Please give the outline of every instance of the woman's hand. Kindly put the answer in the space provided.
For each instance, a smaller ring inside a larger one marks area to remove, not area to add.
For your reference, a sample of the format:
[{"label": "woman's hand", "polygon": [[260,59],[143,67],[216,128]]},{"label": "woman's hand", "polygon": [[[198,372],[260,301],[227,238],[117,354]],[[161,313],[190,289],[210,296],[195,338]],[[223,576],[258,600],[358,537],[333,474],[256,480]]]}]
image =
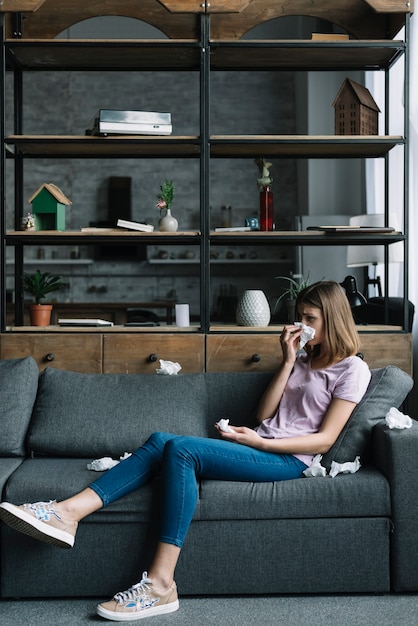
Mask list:
[{"label": "woman's hand", "polygon": [[295,325],[285,325],[280,336],[280,342],[283,354],[283,361],[287,363],[293,363],[295,362],[299,346],[301,334],[303,329]]},{"label": "woman's hand", "polygon": [[246,427],[241,426],[241,427],[230,426],[233,432],[225,432],[221,430],[217,424],[215,424],[215,427],[218,431],[222,439],[259,449],[261,449],[263,442],[263,438],[258,435],[253,429]]}]

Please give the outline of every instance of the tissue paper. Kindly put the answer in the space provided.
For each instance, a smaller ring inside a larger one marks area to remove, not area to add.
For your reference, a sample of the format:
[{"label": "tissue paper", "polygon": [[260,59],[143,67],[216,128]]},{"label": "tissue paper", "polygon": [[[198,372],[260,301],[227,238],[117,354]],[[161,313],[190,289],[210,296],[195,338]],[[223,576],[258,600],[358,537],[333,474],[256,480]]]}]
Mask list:
[{"label": "tissue paper", "polygon": [[315,334],[315,329],[304,324],[300,322],[294,322],[295,325],[300,327],[303,330],[300,340],[299,348],[302,349],[308,341],[309,341],[314,338]]},{"label": "tissue paper", "polygon": [[[359,456],[357,456],[353,462],[338,463],[334,461],[332,462],[329,474],[330,477],[334,477],[341,473],[355,473],[360,469],[361,465]],[[327,477],[326,468],[321,465],[322,455],[318,453],[314,458],[310,467],[303,471],[304,477]]]},{"label": "tissue paper", "polygon": [[160,367],[156,371],[157,374],[164,375],[176,375],[182,369],[179,363],[170,361],[167,361],[160,359]]},{"label": "tissue paper", "polygon": [[110,469],[120,463],[116,460],[115,460],[110,457],[103,457],[93,461],[87,465],[87,469],[94,471],[104,471]]},{"label": "tissue paper", "polygon": [[221,431],[228,432],[234,432],[232,428],[229,425],[229,419],[222,419],[217,422],[217,424]]},{"label": "tissue paper", "polygon": [[390,429],[398,429],[411,428],[412,424],[412,419],[408,416],[404,414],[394,407],[392,407],[386,415],[385,420],[386,423]]},{"label": "tissue paper", "polygon": [[130,457],[132,453],[125,452],[120,458],[120,460],[115,460],[110,457],[104,457],[95,460],[86,465],[88,470],[97,471],[104,471],[110,469],[115,466],[121,461],[126,459]]},{"label": "tissue paper", "polygon": [[318,453],[314,458],[310,467],[303,471],[303,474],[308,477],[326,476],[326,468],[321,465],[322,455]]},{"label": "tissue paper", "polygon": [[338,463],[334,461],[332,462],[329,475],[333,477],[341,473],[354,473],[358,471],[361,466],[360,462],[360,458],[358,455],[353,462]]}]

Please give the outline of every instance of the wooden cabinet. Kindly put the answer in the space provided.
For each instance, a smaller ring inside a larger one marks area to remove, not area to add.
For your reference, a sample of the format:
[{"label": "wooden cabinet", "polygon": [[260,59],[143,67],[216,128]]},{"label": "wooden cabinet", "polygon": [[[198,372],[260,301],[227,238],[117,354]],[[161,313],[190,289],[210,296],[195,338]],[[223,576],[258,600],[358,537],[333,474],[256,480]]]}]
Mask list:
[{"label": "wooden cabinet", "polygon": [[116,333],[114,334],[105,334],[103,340],[103,373],[144,373],[155,374],[156,369],[160,367],[160,359],[177,362],[181,365],[181,373],[190,373],[203,372],[205,367],[204,336],[199,334],[158,334],[150,334],[142,333],[128,334]]},{"label": "wooden cabinet", "polygon": [[206,339],[206,371],[211,372],[263,371],[276,371],[281,361],[281,348],[279,342],[279,334],[257,334],[235,333],[233,334],[218,334],[208,335]]},{"label": "wooden cabinet", "polygon": [[412,364],[413,357],[412,350],[412,335],[407,333],[399,333],[389,332],[385,333],[377,332],[365,332],[360,334],[362,345],[362,350],[364,357],[370,368],[376,368],[383,367],[389,364],[397,366],[412,376],[413,371]]},{"label": "wooden cabinet", "polygon": [[102,373],[102,337],[98,334],[66,334],[36,332],[32,333],[8,333],[0,335],[0,359],[11,359],[32,356],[36,361],[40,370],[49,367],[85,373]]},{"label": "wooden cabinet", "polygon": [[[206,371],[211,372],[252,371],[275,371],[279,366],[281,359],[281,349],[279,343],[279,331],[275,334],[256,334],[251,335],[243,333],[217,334],[206,336]],[[370,368],[380,368],[389,364],[397,366],[412,376],[412,335],[398,332],[361,332],[360,335],[363,355]]]}]

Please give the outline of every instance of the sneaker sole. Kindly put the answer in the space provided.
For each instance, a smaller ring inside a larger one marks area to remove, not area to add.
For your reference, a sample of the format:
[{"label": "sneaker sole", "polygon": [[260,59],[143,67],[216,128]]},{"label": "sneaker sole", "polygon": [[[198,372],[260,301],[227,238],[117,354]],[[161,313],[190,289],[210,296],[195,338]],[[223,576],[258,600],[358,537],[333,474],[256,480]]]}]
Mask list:
[{"label": "sneaker sole", "polygon": [[133,621],[159,615],[171,613],[177,611],[179,608],[179,601],[177,601],[161,606],[148,609],[144,609],[140,612],[137,613],[133,612],[125,612],[127,613],[110,611],[104,608],[99,604],[97,607],[96,613],[103,618],[113,621]]},{"label": "sneaker sole", "polygon": [[0,506],[0,519],[12,528],[24,534],[54,546],[68,549],[73,547],[75,539],[71,534],[53,527],[37,519],[16,506],[8,503],[2,503]]}]

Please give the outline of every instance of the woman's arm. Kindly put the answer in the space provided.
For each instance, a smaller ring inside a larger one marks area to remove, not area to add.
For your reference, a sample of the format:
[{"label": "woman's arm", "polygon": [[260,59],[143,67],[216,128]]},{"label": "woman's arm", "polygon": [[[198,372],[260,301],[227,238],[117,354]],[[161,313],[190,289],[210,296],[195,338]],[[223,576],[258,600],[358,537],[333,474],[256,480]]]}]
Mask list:
[{"label": "woman's arm", "polygon": [[269,439],[260,437],[254,430],[246,427],[232,427],[233,431],[226,433],[219,431],[222,438],[255,448],[261,450],[275,453],[290,454],[323,454],[327,452],[335,442],[351,415],[356,405],[356,403],[345,400],[334,398],[331,403],[320,428],[317,433],[288,438],[276,439]]},{"label": "woman's arm", "polygon": [[293,368],[295,362],[301,334],[303,330],[296,326],[292,325],[284,328],[280,336],[280,340],[283,356],[282,362],[279,368],[262,397],[257,410],[257,421],[261,422],[273,416],[277,409],[283,394],[286,385]]}]

